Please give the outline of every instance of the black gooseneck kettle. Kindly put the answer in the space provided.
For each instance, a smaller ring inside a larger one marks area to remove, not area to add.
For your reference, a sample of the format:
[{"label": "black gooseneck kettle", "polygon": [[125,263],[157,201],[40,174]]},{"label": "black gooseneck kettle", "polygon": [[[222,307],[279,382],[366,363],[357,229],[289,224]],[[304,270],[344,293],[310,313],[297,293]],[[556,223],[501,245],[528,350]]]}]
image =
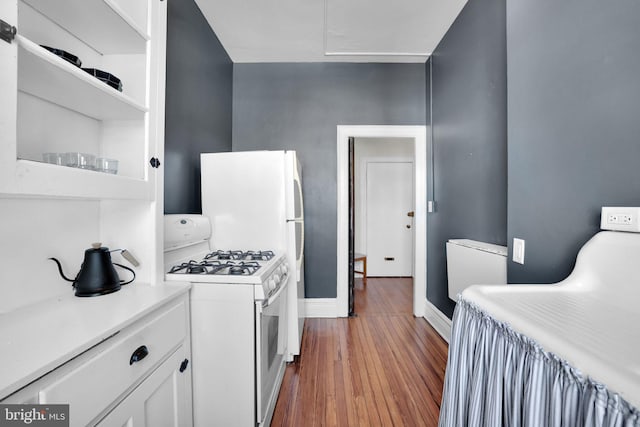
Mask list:
[{"label": "black gooseneck kettle", "polygon": [[[79,297],[86,297],[103,295],[115,292],[121,289],[121,286],[131,283],[135,278],[135,273],[133,269],[117,263],[112,262],[109,248],[101,246],[101,243],[94,243],[91,248],[85,250],[84,260],[78,273],[74,279],[69,279],[63,272],[60,262],[55,258],[48,258],[57,264],[59,272],[63,279],[73,283],[72,285],[75,290],[75,295]],[[119,279],[119,277],[114,267],[114,265],[127,270],[133,274],[133,278],[126,282]]]}]

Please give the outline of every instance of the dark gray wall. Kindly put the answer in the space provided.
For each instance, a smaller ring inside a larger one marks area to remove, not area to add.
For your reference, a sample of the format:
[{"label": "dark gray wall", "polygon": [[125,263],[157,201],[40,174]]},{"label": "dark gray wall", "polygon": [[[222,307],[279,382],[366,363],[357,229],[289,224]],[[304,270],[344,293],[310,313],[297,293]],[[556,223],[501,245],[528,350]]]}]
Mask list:
[{"label": "dark gray wall", "polygon": [[605,2],[597,0],[522,0],[509,3],[507,14],[509,147],[508,238],[518,237],[526,240],[525,265],[509,262],[508,276],[511,283],[542,283],[560,281],[572,271],[578,248],[599,229],[599,212],[602,205],[640,205],[640,54],[640,2],[633,0],[616,0]]},{"label": "dark gray wall", "polygon": [[168,10],[165,140],[165,157],[164,161],[165,181],[165,213],[201,213],[199,152],[231,151],[232,113],[232,91],[233,63],[193,0],[168,1]]},{"label": "dark gray wall", "polygon": [[306,255],[305,272],[306,293],[309,298],[336,298],[336,199],[337,125],[425,125],[425,70],[423,64],[286,63],[282,64],[234,64],[233,111],[233,151],[267,149],[294,149],[298,152],[303,170],[303,188],[305,200],[305,251]]},{"label": "dark gray wall", "polygon": [[434,52],[430,60],[432,64],[431,87],[434,170],[434,196],[436,203],[436,212],[428,214],[428,243],[427,298],[444,313],[451,317],[455,304],[448,298],[445,243],[449,238],[464,238],[505,245],[507,225],[507,194],[506,21],[505,0],[470,0],[460,14]]}]

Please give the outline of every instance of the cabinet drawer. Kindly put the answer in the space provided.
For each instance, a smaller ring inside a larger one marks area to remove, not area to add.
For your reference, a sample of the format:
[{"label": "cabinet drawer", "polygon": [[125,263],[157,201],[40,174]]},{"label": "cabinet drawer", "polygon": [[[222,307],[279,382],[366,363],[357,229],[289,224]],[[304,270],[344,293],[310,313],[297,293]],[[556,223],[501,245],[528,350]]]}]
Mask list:
[{"label": "cabinet drawer", "polygon": [[[121,337],[116,336],[99,347],[105,347],[92,358],[40,390],[39,399],[40,404],[55,403],[70,403],[70,416],[72,425],[85,425],[115,401],[165,359],[185,340],[188,329],[187,322],[187,309],[185,300],[141,324],[135,324],[130,330],[124,330]],[[140,360],[134,361],[131,356],[143,346],[147,348],[148,353],[144,356],[138,351]]]}]

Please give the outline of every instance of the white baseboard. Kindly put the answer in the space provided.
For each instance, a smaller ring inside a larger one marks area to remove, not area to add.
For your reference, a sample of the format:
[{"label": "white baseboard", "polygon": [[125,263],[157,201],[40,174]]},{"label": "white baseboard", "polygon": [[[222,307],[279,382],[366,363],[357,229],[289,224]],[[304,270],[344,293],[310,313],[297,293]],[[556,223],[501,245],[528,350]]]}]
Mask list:
[{"label": "white baseboard", "polygon": [[434,305],[425,299],[425,313],[424,317],[445,341],[449,343],[451,335],[451,331],[452,321]]},{"label": "white baseboard", "polygon": [[306,298],[304,302],[305,310],[305,318],[337,318],[337,312],[338,314],[337,305],[337,298]]}]

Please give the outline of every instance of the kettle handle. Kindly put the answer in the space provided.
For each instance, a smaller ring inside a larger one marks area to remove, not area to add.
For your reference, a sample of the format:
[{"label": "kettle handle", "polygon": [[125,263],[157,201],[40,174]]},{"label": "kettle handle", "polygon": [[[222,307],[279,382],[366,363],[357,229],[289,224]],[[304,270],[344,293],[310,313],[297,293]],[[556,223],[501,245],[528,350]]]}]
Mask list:
[{"label": "kettle handle", "polygon": [[131,283],[135,280],[136,276],[135,271],[132,269],[126,266],[114,262],[113,264],[117,266],[127,270],[133,274],[133,276],[131,280],[124,282],[125,281],[121,281],[120,285],[126,285]]}]

